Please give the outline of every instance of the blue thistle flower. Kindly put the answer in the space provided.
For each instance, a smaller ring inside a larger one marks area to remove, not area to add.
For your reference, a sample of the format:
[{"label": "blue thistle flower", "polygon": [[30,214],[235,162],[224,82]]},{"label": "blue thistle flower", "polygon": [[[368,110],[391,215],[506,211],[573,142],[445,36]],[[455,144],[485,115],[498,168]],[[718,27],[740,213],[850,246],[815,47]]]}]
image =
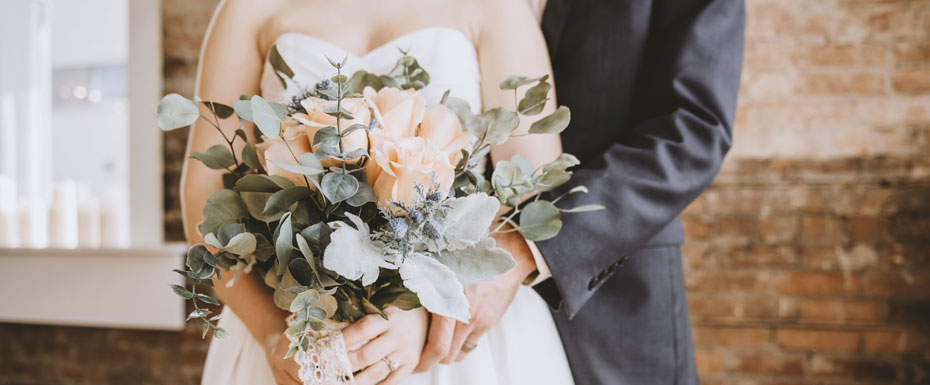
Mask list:
[{"label": "blue thistle flower", "polygon": [[388,222],[388,231],[393,238],[400,239],[404,238],[408,230],[408,225],[406,221],[402,218],[394,218]]},{"label": "blue thistle flower", "polygon": [[415,223],[419,223],[423,220],[424,216],[422,212],[419,210],[414,210],[408,213],[408,217]]},{"label": "blue thistle flower", "polygon": [[321,91],[326,90],[328,90],[331,86],[331,81],[328,79],[324,79],[316,84],[315,87],[316,89]]},{"label": "blue thistle flower", "polygon": [[443,195],[441,192],[437,191],[433,191],[429,193],[428,193],[426,197],[427,200],[434,203],[438,203],[443,199]]},{"label": "blue thistle flower", "polygon": [[435,240],[441,239],[443,235],[444,230],[439,222],[432,218],[425,221],[423,227],[423,233],[429,238]]}]

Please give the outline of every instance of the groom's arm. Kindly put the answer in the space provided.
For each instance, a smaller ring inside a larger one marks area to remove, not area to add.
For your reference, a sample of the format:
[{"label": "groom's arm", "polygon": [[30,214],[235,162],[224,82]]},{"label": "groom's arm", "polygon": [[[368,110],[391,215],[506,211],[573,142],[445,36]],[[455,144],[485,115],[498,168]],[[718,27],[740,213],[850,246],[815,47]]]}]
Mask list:
[{"label": "groom's arm", "polygon": [[651,111],[660,111],[631,127],[618,127],[623,130],[616,141],[599,157],[576,170],[571,185],[586,185],[590,193],[572,195],[561,202],[560,207],[572,207],[584,204],[601,204],[607,208],[601,211],[564,215],[562,231],[557,238],[537,243],[553,278],[535,287],[552,306],[565,306],[568,316],[572,318],[593,294],[599,283],[620,260],[640,248],[673,219],[710,184],[730,146],[742,60],[745,3],[741,0],[655,1],[643,66],[638,85],[637,103]]}]

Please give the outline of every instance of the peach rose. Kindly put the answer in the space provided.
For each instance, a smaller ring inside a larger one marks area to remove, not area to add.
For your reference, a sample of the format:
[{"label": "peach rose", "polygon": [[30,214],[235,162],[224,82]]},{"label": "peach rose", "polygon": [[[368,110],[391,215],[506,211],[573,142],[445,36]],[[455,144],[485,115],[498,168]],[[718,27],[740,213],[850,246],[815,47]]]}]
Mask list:
[{"label": "peach rose", "polygon": [[280,136],[272,138],[264,137],[263,142],[256,145],[256,151],[261,163],[269,175],[277,175],[282,176],[290,180],[296,185],[307,185],[303,175],[287,171],[280,168],[268,160],[270,159],[278,162],[295,163],[294,156],[300,157],[303,154],[311,152],[311,141],[308,139],[305,126],[294,119],[288,118],[282,121],[281,126],[283,136],[287,142],[287,146]]},{"label": "peach rose", "polygon": [[463,132],[462,127],[457,115],[451,110],[443,105],[435,105],[426,110],[424,117],[420,126],[418,136],[427,140],[449,155],[450,161],[453,165],[457,164],[461,156],[461,149],[471,149],[473,135]]},{"label": "peach rose", "polygon": [[[298,113],[293,117],[305,126],[307,138],[312,142],[314,136],[319,129],[328,126],[336,126],[336,118],[323,112],[324,106],[337,103],[333,100],[325,100],[317,98],[308,98],[300,102],[308,114]],[[342,119],[340,123],[341,129],[345,130],[355,124],[360,124],[368,128],[371,118],[367,103],[363,98],[343,99],[342,108],[352,114],[354,118],[350,120]],[[360,149],[368,150],[368,138],[365,130],[356,130],[342,140],[345,153]],[[322,163],[327,167],[336,166],[339,162],[334,159],[328,159]]]},{"label": "peach rose", "polygon": [[382,148],[372,148],[372,159],[377,163],[377,167],[366,168],[366,171],[373,171],[368,174],[368,182],[373,188],[378,202],[382,204],[392,201],[410,205],[419,196],[415,188],[416,184],[425,189],[429,188],[432,177],[435,188],[444,193],[448,192],[454,180],[454,166],[450,163],[448,155],[439,148],[423,138],[417,137],[411,137],[393,141],[385,141]]},{"label": "peach rose", "polygon": [[423,119],[426,108],[426,99],[417,91],[385,87],[375,93],[373,89],[365,88],[365,95],[375,111],[375,116],[379,121],[379,125],[385,135],[393,140],[397,140],[415,136],[417,127]]}]

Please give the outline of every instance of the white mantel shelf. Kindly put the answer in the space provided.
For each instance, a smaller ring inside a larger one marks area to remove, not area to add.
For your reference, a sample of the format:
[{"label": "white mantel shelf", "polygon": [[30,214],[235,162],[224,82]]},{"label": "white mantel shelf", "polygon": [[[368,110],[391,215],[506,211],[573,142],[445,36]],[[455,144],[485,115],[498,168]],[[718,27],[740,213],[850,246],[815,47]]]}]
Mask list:
[{"label": "white mantel shelf", "polygon": [[184,326],[184,301],[172,292],[168,284],[183,284],[182,277],[170,270],[182,267],[186,246],[182,244],[170,244],[156,248],[104,249],[0,249],[0,322],[139,329],[178,330]]}]

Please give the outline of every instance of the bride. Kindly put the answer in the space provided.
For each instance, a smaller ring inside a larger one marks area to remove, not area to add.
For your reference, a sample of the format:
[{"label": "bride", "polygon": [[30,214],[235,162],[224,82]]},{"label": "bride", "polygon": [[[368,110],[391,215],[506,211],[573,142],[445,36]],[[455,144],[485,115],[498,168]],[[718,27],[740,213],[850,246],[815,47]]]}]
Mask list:
[{"label": "bride", "polygon": [[[408,50],[431,75],[430,83],[422,91],[429,105],[436,104],[446,90],[470,103],[473,108],[485,110],[501,106],[515,109],[513,95],[499,90],[497,83],[510,74],[552,75],[544,39],[525,0],[225,0],[218,6],[203,46],[196,91],[198,97],[232,105],[239,94],[259,94],[267,99],[287,103],[298,89],[282,87],[265,58],[274,45],[295,73],[293,79],[307,87],[335,74],[325,58],[347,59],[345,73],[363,69],[376,73],[386,73],[400,56],[398,49]],[[461,351],[450,352],[446,362],[461,361],[414,374],[427,339],[430,316],[423,308],[406,311],[388,308],[389,321],[370,315],[345,329],[346,346],[363,345],[348,355],[358,384],[464,385],[469,384],[572,384],[572,378],[557,331],[545,303],[530,288],[520,287],[514,295],[512,304],[498,324]],[[215,292],[226,305],[219,325],[229,330],[231,337],[212,340],[204,369],[203,384],[215,385],[299,384],[295,361],[283,358],[289,343],[283,336],[286,314],[273,304],[271,291],[255,274],[246,274],[229,287],[217,281]],[[194,225],[202,220],[202,210],[209,193],[222,188],[218,172],[189,160],[184,166],[182,199],[187,240],[192,243],[203,242]],[[492,160],[509,159],[517,153],[538,166],[553,160],[562,150],[558,136],[518,136],[491,151]],[[211,129],[195,123],[190,134],[187,153],[202,151],[218,143]],[[518,267],[498,280],[521,281],[537,268],[532,260],[518,260]],[[497,238],[500,245],[528,246],[513,232]],[[555,101],[550,101],[541,117],[555,110]],[[526,132],[531,122],[528,118],[517,131]],[[238,127],[226,126],[228,136]]]}]

